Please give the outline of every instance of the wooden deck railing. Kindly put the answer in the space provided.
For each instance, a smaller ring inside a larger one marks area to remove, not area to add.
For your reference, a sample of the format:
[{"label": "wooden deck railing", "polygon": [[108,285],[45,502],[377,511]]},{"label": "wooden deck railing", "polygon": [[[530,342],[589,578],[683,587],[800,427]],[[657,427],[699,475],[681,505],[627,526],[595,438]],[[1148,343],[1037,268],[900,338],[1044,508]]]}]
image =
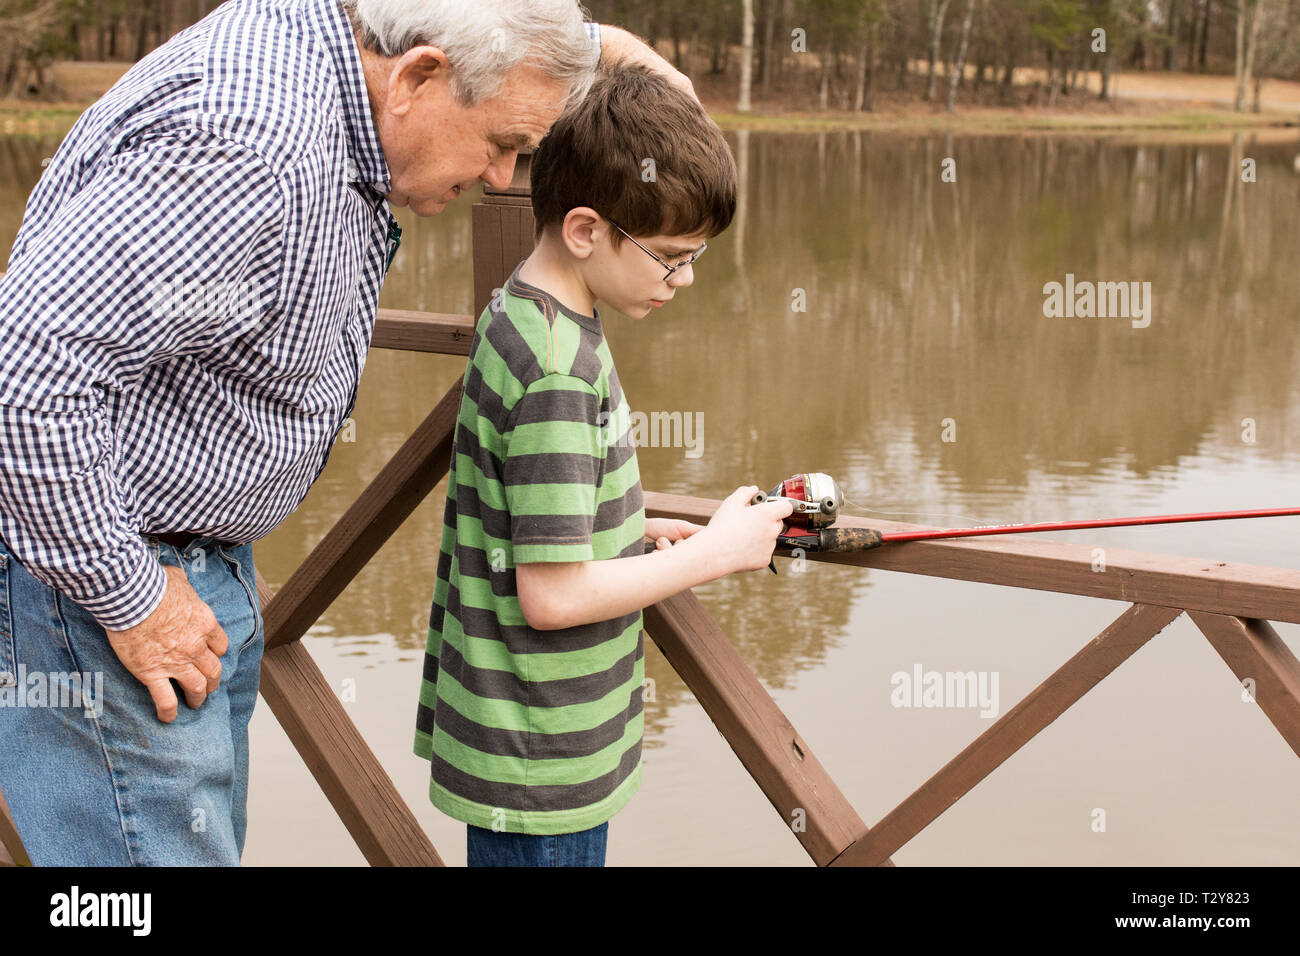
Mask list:
[{"label": "wooden deck railing", "polygon": [[[891,856],[1182,613],[1187,613],[1239,680],[1253,679],[1257,704],[1295,752],[1300,756],[1300,663],[1268,621],[1300,622],[1300,571],[1107,549],[1105,571],[1094,571],[1092,550],[1087,546],[1008,538],[911,542],[856,554],[806,555],[811,560],[1110,599],[1130,604],[1120,616],[873,827],[867,826],[700,601],[689,590],[645,609],[645,629],[713,721],[794,836],[817,865],[892,865]],[[443,865],[440,857],[299,640],[448,471],[460,390],[457,382],[276,594],[259,578],[266,633],[261,692],[366,858],[372,865]],[[473,210],[475,304],[479,311],[533,245],[525,158],[508,190],[488,190]],[[380,310],[371,347],[468,355],[473,317]],[[679,517],[705,524],[719,501],[647,492],[646,516]],[[0,794],[0,864],[28,861]],[[920,526],[872,520],[870,527],[902,531]],[[841,525],[866,526],[868,521],[846,515]],[[804,828],[789,827],[799,809]]]}]

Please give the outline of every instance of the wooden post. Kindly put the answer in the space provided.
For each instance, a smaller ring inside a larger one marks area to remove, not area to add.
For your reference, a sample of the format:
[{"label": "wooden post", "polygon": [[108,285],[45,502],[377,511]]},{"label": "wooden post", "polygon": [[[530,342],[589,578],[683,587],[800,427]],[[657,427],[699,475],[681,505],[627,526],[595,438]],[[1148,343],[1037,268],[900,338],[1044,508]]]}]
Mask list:
[{"label": "wooden post", "polygon": [[475,318],[490,303],[494,289],[502,287],[520,261],[527,257],[534,247],[533,231],[534,223],[529,192],[529,173],[532,154],[519,154],[511,184],[502,191],[485,185],[482,201],[473,205],[472,214]]}]

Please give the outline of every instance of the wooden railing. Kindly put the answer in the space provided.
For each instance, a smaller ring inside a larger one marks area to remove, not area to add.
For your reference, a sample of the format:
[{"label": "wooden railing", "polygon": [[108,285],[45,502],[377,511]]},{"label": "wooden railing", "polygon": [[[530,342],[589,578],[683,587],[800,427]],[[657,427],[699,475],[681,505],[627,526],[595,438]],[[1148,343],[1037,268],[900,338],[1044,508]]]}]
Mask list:
[{"label": "wooden railing", "polygon": [[[1256,703],[1300,756],[1300,663],[1268,621],[1300,622],[1300,571],[1107,549],[1105,571],[1094,570],[1091,547],[1003,538],[911,542],[855,554],[807,554],[810,560],[1117,600],[1131,604],[1119,617],[874,826],[868,827],[692,591],[680,593],[645,610],[645,630],[695,696],[797,840],[817,865],[892,865],[893,854],[1181,614],[1188,614],[1239,680],[1253,679]],[[352,722],[300,639],[447,472],[460,396],[459,382],[446,394],[281,589],[275,593],[259,578],[266,637],[261,692],[367,860],[374,865],[442,865],[443,861]],[[475,304],[479,311],[533,246],[526,157],[507,190],[488,190],[473,210]],[[468,355],[474,317],[380,310],[371,347]],[[646,515],[707,522],[719,501],[647,492]],[[0,795],[0,863],[28,862]],[[918,526],[871,519],[871,528],[908,531]],[[840,525],[866,527],[867,520],[845,515]]]}]

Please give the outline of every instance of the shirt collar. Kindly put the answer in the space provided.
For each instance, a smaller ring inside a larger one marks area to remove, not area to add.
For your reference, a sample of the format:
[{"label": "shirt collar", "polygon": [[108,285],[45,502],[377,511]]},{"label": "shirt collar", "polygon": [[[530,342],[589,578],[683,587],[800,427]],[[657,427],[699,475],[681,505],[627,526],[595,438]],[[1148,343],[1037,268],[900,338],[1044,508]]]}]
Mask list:
[{"label": "shirt collar", "polygon": [[385,196],[390,190],[390,174],[376,130],[367,91],[361,58],[348,17],[336,0],[310,0],[311,15],[329,52],[338,81],[349,150],[348,177],[370,185]]},{"label": "shirt collar", "polygon": [[[584,328],[603,337],[603,333],[598,310],[593,308],[593,314],[589,316],[568,307],[550,293],[526,282],[520,278],[519,274],[522,263],[521,261],[515,268],[507,281],[506,289],[510,294],[520,297],[548,303],[551,311],[566,316]],[[543,308],[544,312],[549,311]]]}]

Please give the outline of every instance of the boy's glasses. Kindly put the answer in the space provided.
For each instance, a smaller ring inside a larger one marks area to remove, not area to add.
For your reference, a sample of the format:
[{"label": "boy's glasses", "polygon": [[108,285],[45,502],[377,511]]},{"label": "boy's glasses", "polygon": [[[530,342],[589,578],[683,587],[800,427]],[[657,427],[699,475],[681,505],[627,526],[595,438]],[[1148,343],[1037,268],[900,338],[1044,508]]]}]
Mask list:
[{"label": "boy's glasses", "polygon": [[665,267],[667,271],[664,277],[665,282],[676,271],[695,262],[707,248],[707,242],[703,243],[690,257],[675,265],[670,264],[640,243],[625,230],[610,218],[606,217],[607,221],[616,228],[625,236],[654,259],[661,265]]}]

